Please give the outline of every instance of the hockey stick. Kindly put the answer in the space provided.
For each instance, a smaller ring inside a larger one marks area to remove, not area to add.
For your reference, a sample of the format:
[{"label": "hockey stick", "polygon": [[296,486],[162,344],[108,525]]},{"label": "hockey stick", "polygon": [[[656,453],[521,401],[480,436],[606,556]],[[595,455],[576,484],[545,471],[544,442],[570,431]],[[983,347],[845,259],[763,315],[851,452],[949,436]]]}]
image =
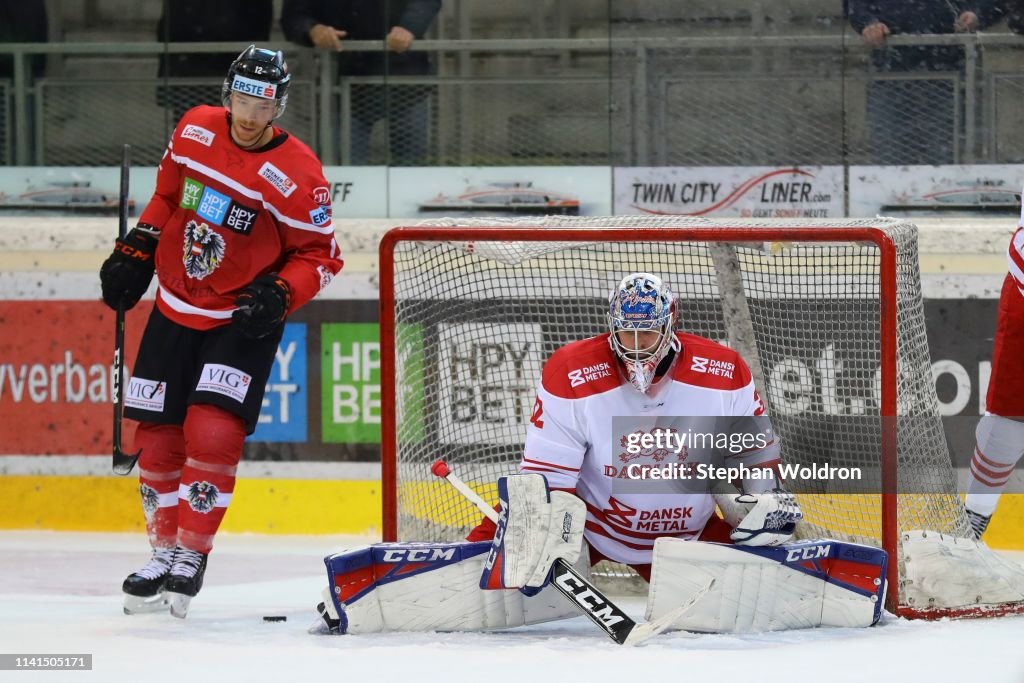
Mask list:
[{"label": "hockey stick", "polygon": [[[559,558],[555,563],[552,572],[552,582],[558,591],[569,600],[618,644],[630,646],[639,644],[669,627],[713,586],[714,578],[688,601],[659,618],[650,622],[639,624],[607,598],[604,594],[563,559]],[[438,460],[431,468],[432,474],[446,480],[491,521],[497,523],[499,514],[452,472],[446,461]]]},{"label": "hockey stick", "polygon": [[[123,405],[124,346],[125,314],[123,306],[119,305],[116,312],[114,359],[115,370],[112,394],[113,410],[113,442],[112,465],[113,472],[118,475],[129,475],[141,453],[125,454],[122,450],[121,438]],[[130,144],[124,144],[122,152],[119,201],[119,238],[124,240],[127,230],[129,182],[129,175],[131,148]]]}]

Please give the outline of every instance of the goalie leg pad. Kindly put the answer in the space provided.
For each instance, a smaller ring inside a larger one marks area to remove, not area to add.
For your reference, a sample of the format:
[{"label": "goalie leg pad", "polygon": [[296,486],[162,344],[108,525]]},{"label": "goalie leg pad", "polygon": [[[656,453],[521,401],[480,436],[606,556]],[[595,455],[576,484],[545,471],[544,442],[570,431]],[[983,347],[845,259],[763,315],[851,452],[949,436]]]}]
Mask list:
[{"label": "goalie leg pad", "polygon": [[830,540],[803,541],[778,547],[762,548],[690,541],[665,537],[656,540],[646,616],[648,620],[656,619],[689,600],[702,589],[713,576],[716,580],[711,590],[674,623],[674,627],[690,631],[721,633],[746,633],[826,626],[868,626],[878,622],[884,602],[887,556],[884,551],[873,547]]},{"label": "goalie leg pad", "polygon": [[516,590],[486,591],[479,588],[479,579],[491,542],[445,543],[380,543],[344,551],[325,558],[331,602],[330,616],[338,620],[338,632],[354,634],[393,631],[474,631],[506,628],[577,616],[577,612],[552,586],[529,598]]}]

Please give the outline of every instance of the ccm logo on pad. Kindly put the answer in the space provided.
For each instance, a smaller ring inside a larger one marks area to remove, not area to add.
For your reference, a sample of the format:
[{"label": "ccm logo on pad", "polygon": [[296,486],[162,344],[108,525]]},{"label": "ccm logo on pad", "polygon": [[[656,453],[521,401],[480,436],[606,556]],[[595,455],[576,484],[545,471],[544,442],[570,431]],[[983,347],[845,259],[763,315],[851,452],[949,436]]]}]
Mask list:
[{"label": "ccm logo on pad", "polygon": [[786,562],[790,562],[806,560],[812,560],[829,556],[830,546],[825,545],[821,546],[812,546],[800,548],[794,548],[787,551]]},{"label": "ccm logo on pad", "polygon": [[415,548],[411,549],[398,548],[394,549],[389,549],[385,551],[382,559],[385,562],[394,563],[406,561],[415,562],[423,562],[450,561],[455,559],[455,548]]}]

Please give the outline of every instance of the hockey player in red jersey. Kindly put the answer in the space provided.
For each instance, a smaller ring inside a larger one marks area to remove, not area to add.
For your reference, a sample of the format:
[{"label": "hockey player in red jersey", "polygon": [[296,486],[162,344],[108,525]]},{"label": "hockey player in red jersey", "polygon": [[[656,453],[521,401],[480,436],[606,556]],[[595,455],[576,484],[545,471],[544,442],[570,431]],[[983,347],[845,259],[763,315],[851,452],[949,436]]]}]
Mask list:
[{"label": "hockey player in red jersey", "polygon": [[[986,412],[976,428],[976,447],[971,460],[970,476],[966,499],[967,514],[975,537],[979,539],[985,532],[1003,491],[1024,451],[1024,365],[1017,356],[1015,346],[1024,340],[1024,227],[1019,227],[1010,241],[1007,254],[1009,271],[1004,281],[998,308],[998,318],[993,350],[991,374],[986,401]],[[1024,209],[1022,209],[1022,225],[1024,225]]]},{"label": "hockey player in red jersey", "polygon": [[[591,564],[605,558],[632,565],[644,578],[649,579],[655,539],[662,536],[761,545],[778,545],[790,539],[800,515],[794,497],[783,490],[771,476],[743,481],[744,502],[750,512],[735,530],[714,514],[715,502],[709,493],[650,493],[650,489],[623,493],[616,485],[630,460],[611,431],[615,416],[638,416],[652,419],[668,416],[713,416],[756,417],[771,430],[748,367],[736,351],[703,337],[675,331],[676,302],[670,289],[658,276],[643,272],[626,276],[612,292],[609,302],[610,332],[572,343],[557,350],[545,364],[527,434],[519,471],[543,474],[551,489],[572,492],[586,504],[585,537],[589,546]],[[779,445],[773,436],[752,448],[728,455],[727,464],[766,474],[779,463]],[[482,540],[493,536],[495,525],[486,519],[470,535],[468,540]],[[765,516],[785,520],[778,528],[766,528]]]},{"label": "hockey player in red jersey", "polygon": [[178,124],[159,165],[155,192],[135,227],[117,245],[100,270],[103,300],[110,307],[133,308],[157,275],[156,307],[149,318],[125,395],[125,416],[139,421],[133,449],[139,450],[140,493],[152,550],[151,561],[124,581],[125,612],[169,607],[174,616],[185,617],[190,600],[199,592],[213,539],[231,500],[245,436],[254,431],[285,319],[329,284],[343,264],[332,226],[330,194],[319,160],[305,144],[272,123],[286,108],[290,77],[283,53],[249,46],[231,65],[223,85],[223,106],[199,106],[186,113]]}]

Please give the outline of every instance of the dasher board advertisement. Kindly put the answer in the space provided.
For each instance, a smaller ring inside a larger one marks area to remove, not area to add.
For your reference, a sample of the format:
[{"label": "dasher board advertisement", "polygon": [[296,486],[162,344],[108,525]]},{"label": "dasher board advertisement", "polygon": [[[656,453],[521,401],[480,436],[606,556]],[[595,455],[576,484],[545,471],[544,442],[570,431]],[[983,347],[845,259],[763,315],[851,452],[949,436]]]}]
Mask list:
[{"label": "dasher board advertisement", "polygon": [[[120,171],[119,167],[0,167],[0,216],[39,216],[62,215],[89,216],[117,216],[119,203]],[[140,167],[130,169],[129,215],[138,216],[151,198],[155,187],[156,167]]]},{"label": "dasher board advertisement", "polygon": [[495,216],[505,217],[609,215],[612,211],[609,193],[611,185],[611,167],[484,167],[394,168],[389,170],[389,216],[394,217],[418,217],[424,219],[457,216],[467,218]]},{"label": "dasher board advertisement", "polygon": [[614,211],[616,215],[658,215],[760,218],[837,218],[843,216],[843,170],[841,166],[807,166],[803,167],[628,167],[614,169]]},{"label": "dasher board advertisement", "polygon": [[850,217],[868,217],[877,215],[923,217],[948,217],[981,215],[1011,218],[1020,214],[1022,173],[1020,165],[998,165],[890,166],[850,166]]}]

